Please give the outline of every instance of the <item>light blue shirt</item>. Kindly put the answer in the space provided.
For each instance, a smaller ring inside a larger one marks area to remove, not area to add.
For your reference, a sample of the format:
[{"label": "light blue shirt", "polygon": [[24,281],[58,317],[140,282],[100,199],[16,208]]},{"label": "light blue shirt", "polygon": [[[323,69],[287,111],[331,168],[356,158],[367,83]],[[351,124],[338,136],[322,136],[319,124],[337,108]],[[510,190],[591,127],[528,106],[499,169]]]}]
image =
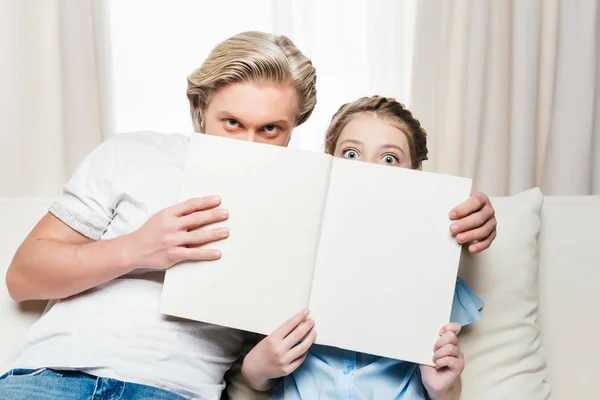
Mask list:
[{"label": "light blue shirt", "polygon": [[[419,371],[418,364],[360,353],[322,345],[313,345],[303,364],[292,374],[283,379],[271,399],[275,400],[308,399],[350,399],[354,400],[371,399],[397,399],[410,400],[425,399],[424,390]],[[457,322],[463,326],[476,321],[481,317],[479,310],[483,307],[483,303],[461,278],[457,279],[451,315],[451,322]]]}]

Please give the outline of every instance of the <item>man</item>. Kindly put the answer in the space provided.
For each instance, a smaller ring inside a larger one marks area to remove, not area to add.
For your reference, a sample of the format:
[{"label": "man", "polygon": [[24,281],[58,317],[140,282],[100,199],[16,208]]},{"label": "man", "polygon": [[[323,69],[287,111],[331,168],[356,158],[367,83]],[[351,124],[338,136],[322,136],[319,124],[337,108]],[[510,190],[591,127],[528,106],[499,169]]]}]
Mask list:
[{"label": "man", "polygon": [[[223,327],[166,317],[159,313],[158,306],[165,269],[183,260],[213,260],[221,257],[218,251],[189,245],[205,244],[227,237],[227,228],[195,230],[228,218],[227,210],[221,209],[218,193],[177,204],[187,152],[187,136],[140,133],[114,136],[94,150],[81,164],[64,189],[64,193],[27,237],[15,256],[6,277],[10,294],[17,302],[32,299],[61,299],[58,303],[34,325],[8,366],[9,372],[0,378],[0,398],[75,399],[90,398],[159,399],[191,398],[218,399],[223,388],[223,376],[238,355],[243,337],[241,332]],[[216,47],[201,66],[188,77],[188,95],[195,132],[284,146],[288,144],[293,128],[303,123],[311,115],[316,103],[316,72],[310,61],[286,37],[248,31],[230,38]],[[458,219],[459,231],[467,235],[461,242],[479,241],[483,250],[495,236],[493,209],[485,195],[476,194],[456,209]]]}]

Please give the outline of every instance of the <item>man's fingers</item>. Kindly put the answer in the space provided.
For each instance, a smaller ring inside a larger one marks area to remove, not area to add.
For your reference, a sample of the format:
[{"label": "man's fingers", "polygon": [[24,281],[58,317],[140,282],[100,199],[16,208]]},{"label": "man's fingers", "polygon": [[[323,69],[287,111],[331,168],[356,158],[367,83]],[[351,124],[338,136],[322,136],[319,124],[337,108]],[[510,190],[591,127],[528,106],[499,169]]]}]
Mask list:
[{"label": "man's fingers", "polygon": [[209,243],[219,240],[223,239],[229,236],[229,229],[225,227],[220,228],[210,229],[198,229],[188,232],[182,232],[178,234],[179,239],[177,244],[187,246],[198,246]]},{"label": "man's fingers", "polygon": [[473,254],[479,253],[485,250],[490,247],[497,234],[497,230],[494,230],[487,238],[482,241],[480,241],[469,246],[469,252]]},{"label": "man's fingers", "polygon": [[480,215],[481,211],[471,216],[464,219],[473,219],[463,225],[462,222],[458,222],[461,228],[465,226],[470,229],[457,234],[456,239],[458,243],[462,244],[474,241],[481,241],[487,238],[495,231],[497,223],[494,217],[485,221],[482,225],[475,225],[480,223],[487,217],[484,215]]},{"label": "man's fingers", "polygon": [[220,196],[206,196],[204,197],[192,198],[175,205],[169,208],[170,213],[175,216],[182,216],[190,214],[194,212],[199,211],[210,209],[218,206],[221,204],[221,200]]},{"label": "man's fingers", "polygon": [[186,215],[182,217],[178,220],[180,225],[180,229],[188,230],[197,228],[205,226],[214,223],[226,220],[229,216],[229,211],[225,209],[219,208],[213,208],[213,209],[201,211],[196,211]]},{"label": "man's fingers", "polygon": [[491,220],[495,220],[495,211],[490,204],[486,204],[481,208],[473,211],[467,215],[456,220],[450,225],[450,230],[454,235],[474,229],[483,226],[487,222]]},{"label": "man's fingers", "polygon": [[281,340],[282,340],[288,336],[299,324],[305,320],[309,313],[309,309],[304,309],[293,316],[281,325],[277,330],[272,333],[272,337],[273,336]]},{"label": "man's fingers", "polygon": [[219,250],[198,248],[187,248],[183,246],[179,246],[173,248],[169,253],[170,260],[173,264],[176,263],[189,260],[200,261],[207,261],[216,260],[221,257],[221,253]]},{"label": "man's fingers", "polygon": [[311,329],[304,337],[301,342],[291,349],[286,357],[286,361],[290,363],[295,360],[306,354],[316,339],[317,335],[315,330]]},{"label": "man's fingers", "polygon": [[453,209],[450,213],[450,219],[457,220],[469,215],[479,210],[489,203],[489,198],[483,193],[475,192],[477,193],[472,193],[470,197],[462,203]]}]

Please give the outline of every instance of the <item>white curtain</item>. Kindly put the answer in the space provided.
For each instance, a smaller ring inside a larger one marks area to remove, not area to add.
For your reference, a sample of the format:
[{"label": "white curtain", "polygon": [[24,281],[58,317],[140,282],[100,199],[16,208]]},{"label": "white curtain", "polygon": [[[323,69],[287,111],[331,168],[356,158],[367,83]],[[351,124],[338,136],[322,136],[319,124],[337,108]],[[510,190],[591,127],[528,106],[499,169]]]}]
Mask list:
[{"label": "white curtain", "polygon": [[284,34],[292,38],[298,47],[311,58],[317,70],[318,103],[314,113],[306,124],[295,131],[291,145],[309,150],[322,150],[325,131],[333,115],[342,104],[355,100],[361,96],[382,95],[394,97],[405,103],[409,102],[415,1],[383,0],[357,0],[353,1],[337,0],[322,1],[318,0],[299,0],[295,1],[276,1],[274,33]]},{"label": "white curtain", "polygon": [[302,52],[311,58],[317,70],[318,103],[315,111],[307,123],[295,130],[290,146],[322,152],[324,132],[334,112],[344,103],[365,95],[384,94],[406,101],[409,92],[412,38],[415,0],[357,0],[353,1],[335,0],[270,0],[202,2],[194,0],[181,0],[174,2],[158,0],[110,0],[111,24],[115,82],[116,128],[119,133],[146,129],[164,132],[192,132],[186,96],[186,77],[194,68],[198,67],[216,44],[230,36],[246,30],[256,30],[288,35]]},{"label": "white curtain", "polygon": [[536,186],[551,195],[600,194],[600,8],[597,0],[520,0],[506,1],[484,0],[421,0],[417,7],[411,108],[429,132],[430,161],[425,164],[427,170],[473,177],[475,188],[491,195],[508,195]]},{"label": "white curtain", "polygon": [[61,186],[70,175],[77,163],[107,135],[113,131],[112,107],[110,103],[112,87],[111,83],[106,12],[104,2],[91,0],[0,0],[0,89],[0,197],[15,196],[53,196],[60,193]]},{"label": "white curtain", "polygon": [[55,195],[84,155],[111,133],[149,129],[164,132],[191,132],[185,89],[187,75],[202,62],[214,45],[237,32],[254,29],[289,35],[313,61],[318,71],[318,105],[312,118],[293,135],[293,147],[321,151],[325,127],[339,106],[360,96],[379,94],[393,96],[408,104],[430,133],[431,160],[425,164],[425,169],[474,177],[475,188],[491,195],[511,194],[538,185],[548,194],[600,194],[600,22],[598,0],[447,0],[368,1],[268,0],[204,2],[189,0],[170,2],[159,0],[0,0],[0,52],[4,61],[0,66],[0,196]]}]

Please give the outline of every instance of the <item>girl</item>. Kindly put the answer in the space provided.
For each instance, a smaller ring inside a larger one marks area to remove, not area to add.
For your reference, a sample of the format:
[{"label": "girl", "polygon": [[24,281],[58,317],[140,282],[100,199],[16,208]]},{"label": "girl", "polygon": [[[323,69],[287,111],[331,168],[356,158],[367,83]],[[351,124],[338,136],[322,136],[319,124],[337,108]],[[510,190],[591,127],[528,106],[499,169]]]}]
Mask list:
[{"label": "girl", "polygon": [[[463,357],[457,338],[462,326],[473,322],[481,317],[479,311],[484,304],[459,277],[456,286],[450,324],[441,328],[439,340],[435,343],[433,360],[435,367],[421,365],[319,345],[312,345],[316,337],[313,320],[308,319],[308,310],[297,314],[257,345],[244,359],[242,373],[248,384],[256,390],[268,390],[273,386],[275,378],[284,377],[271,399],[431,399],[435,400],[459,399],[462,387],[460,376],[464,367]],[[393,99],[374,96],[369,98],[363,98],[342,106],[334,116],[326,134],[326,152],[337,157],[403,168],[421,169],[422,162],[427,159],[426,133],[420,124],[404,106]]]}]

